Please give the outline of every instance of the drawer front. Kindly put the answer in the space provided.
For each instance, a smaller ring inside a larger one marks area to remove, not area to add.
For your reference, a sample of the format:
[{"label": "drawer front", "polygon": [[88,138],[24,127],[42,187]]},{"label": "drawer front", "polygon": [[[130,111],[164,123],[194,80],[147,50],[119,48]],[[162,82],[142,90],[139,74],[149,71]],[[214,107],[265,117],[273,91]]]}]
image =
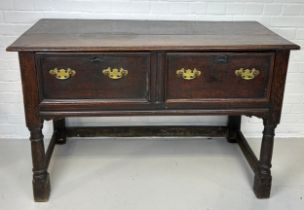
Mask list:
[{"label": "drawer front", "polygon": [[87,54],[75,53],[71,54],[61,53],[59,54],[38,54],[38,60],[40,85],[42,90],[41,97],[44,99],[95,99],[118,100],[138,100],[149,101],[150,83],[150,53],[93,53]]},{"label": "drawer front", "polygon": [[167,70],[166,91],[166,100],[169,101],[171,100],[175,101],[181,99],[182,101],[193,100],[205,100],[220,99],[233,100],[256,99],[260,99],[267,100],[270,93],[270,83],[273,66],[274,54],[272,53],[168,53],[166,65]]}]

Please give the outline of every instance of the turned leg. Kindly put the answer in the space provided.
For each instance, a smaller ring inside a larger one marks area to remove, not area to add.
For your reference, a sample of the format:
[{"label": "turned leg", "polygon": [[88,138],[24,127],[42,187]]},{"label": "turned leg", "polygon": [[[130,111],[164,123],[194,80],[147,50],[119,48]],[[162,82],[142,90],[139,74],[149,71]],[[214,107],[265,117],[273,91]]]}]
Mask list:
[{"label": "turned leg", "polygon": [[241,126],[241,116],[228,116],[228,124],[227,137],[227,141],[230,143],[236,143],[237,141],[237,134],[240,130]]},{"label": "turned leg", "polygon": [[271,173],[271,164],[273,148],[274,138],[275,133],[274,135],[275,128],[277,124],[272,123],[267,119],[262,120],[264,124],[264,128],[262,141],[260,153],[260,159],[258,164],[258,168],[255,174],[254,183],[254,191],[255,193],[258,198],[268,198],[270,197],[271,185],[272,178]]},{"label": "turned leg", "polygon": [[32,153],[33,175],[33,192],[35,201],[41,202],[42,201],[46,201],[49,199],[50,189],[50,184],[49,175],[47,171],[46,162],[46,158],[43,139],[42,128],[42,123],[41,126],[37,127],[29,128],[30,132],[31,149]]},{"label": "turned leg", "polygon": [[54,132],[57,145],[58,144],[65,144],[66,142],[66,134],[65,119],[61,119],[57,120],[53,120],[53,124]]},{"label": "turned leg", "polygon": [[47,164],[42,132],[43,122],[39,115],[39,105],[40,103],[38,78],[37,77],[38,75],[35,63],[35,52],[19,52],[19,56],[20,62],[22,83],[25,114],[26,124],[30,132],[31,150],[32,156],[33,174],[33,178],[32,182],[33,186],[33,192],[35,201],[47,201],[49,197],[50,191],[50,186],[49,175],[47,171]]}]

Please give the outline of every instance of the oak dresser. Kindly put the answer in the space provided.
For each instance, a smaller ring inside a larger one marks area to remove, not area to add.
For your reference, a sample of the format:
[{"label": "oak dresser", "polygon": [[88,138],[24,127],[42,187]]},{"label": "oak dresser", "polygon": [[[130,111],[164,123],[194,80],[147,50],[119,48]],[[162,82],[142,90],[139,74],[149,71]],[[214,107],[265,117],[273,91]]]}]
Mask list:
[{"label": "oak dresser", "polygon": [[[50,182],[47,170],[55,144],[64,144],[67,137],[76,136],[181,136],[185,135],[196,136],[206,135],[215,136],[222,135],[227,136],[228,142],[238,143],[254,173],[253,189],[258,198],[269,198],[272,178],[270,169],[274,139],[274,131],[280,120],[285,82],[290,49],[299,49],[299,46],[284,39],[257,22],[203,22],[181,21],[142,21],[120,20],[87,20],[43,19],[38,22],[6,49],[10,51],[18,51],[22,79],[26,124],[30,132],[33,169],[33,189],[35,201],[47,201],[50,194]],[[228,115],[227,126],[193,126],[107,127],[65,127],[65,117],[100,116],[138,116],[141,115]],[[241,132],[241,115],[258,117],[263,120],[264,128],[260,156],[256,157]],[[44,120],[53,120],[54,132],[51,142],[45,151],[42,130]]]}]

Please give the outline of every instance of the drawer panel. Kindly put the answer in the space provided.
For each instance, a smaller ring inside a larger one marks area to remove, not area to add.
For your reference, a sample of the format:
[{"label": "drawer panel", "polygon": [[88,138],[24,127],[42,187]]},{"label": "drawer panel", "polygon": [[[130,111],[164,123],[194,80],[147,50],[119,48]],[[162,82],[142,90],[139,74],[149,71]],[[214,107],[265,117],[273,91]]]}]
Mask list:
[{"label": "drawer panel", "polygon": [[39,68],[39,81],[42,92],[40,96],[44,99],[94,99],[117,100],[130,100],[149,101],[150,83],[150,53],[71,53],[64,53],[54,54],[48,53],[44,54],[42,53],[37,55],[37,64]]},{"label": "drawer panel", "polygon": [[263,99],[264,101],[269,98],[271,77],[272,73],[274,57],[274,53],[269,52],[261,53],[226,53],[168,53],[167,56],[166,67],[167,71],[166,88],[166,100],[171,100],[175,101],[181,99],[182,101],[193,100],[206,100],[219,99],[232,100],[255,99]]}]

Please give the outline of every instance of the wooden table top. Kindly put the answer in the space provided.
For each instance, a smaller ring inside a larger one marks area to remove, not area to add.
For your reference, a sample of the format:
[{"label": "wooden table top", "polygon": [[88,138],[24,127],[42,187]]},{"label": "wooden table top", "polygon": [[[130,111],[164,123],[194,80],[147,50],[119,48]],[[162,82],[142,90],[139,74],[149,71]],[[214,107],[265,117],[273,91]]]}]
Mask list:
[{"label": "wooden table top", "polygon": [[257,22],[252,22],[244,21],[240,22],[182,21],[153,21],[131,20],[92,20],[70,19],[41,19],[10,46],[6,49],[9,51],[103,51],[168,50],[262,50],[285,49],[299,49],[299,46],[281,37]]}]

